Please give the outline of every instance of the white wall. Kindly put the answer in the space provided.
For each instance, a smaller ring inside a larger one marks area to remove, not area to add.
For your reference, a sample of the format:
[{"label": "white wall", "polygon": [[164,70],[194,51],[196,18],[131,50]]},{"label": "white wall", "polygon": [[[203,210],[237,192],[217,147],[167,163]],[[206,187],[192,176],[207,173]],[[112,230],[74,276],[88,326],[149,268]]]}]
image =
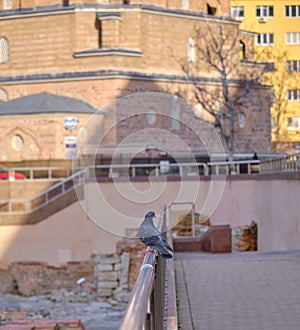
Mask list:
[{"label": "white wall", "polygon": [[155,181],[150,184],[146,182],[136,182],[131,185],[127,182],[87,184],[85,188],[85,195],[84,206],[77,202],[71,205],[38,224],[23,226],[0,226],[0,255],[1,261],[6,263],[16,260],[36,260],[54,263],[71,260],[80,260],[89,259],[93,252],[111,253],[115,251],[115,244],[127,232],[134,231],[138,226],[146,212],[153,209],[158,214],[163,207],[174,200],[190,200],[194,199],[197,212],[210,213],[211,224],[228,224],[232,226],[247,225],[254,219],[258,224],[258,249],[265,250],[300,249],[300,204],[299,200],[300,190],[299,180],[235,180],[224,182],[211,183],[207,181],[200,181],[189,178],[188,181],[167,182]]}]

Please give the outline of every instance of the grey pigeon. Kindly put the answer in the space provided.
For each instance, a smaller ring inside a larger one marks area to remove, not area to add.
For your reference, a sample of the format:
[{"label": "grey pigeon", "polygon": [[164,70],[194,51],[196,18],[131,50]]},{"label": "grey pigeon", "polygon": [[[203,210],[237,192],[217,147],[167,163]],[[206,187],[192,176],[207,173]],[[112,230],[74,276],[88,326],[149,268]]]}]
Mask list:
[{"label": "grey pigeon", "polygon": [[173,250],[166,241],[165,239],[158,228],[154,226],[153,221],[154,216],[155,218],[155,214],[153,211],[149,211],[145,216],[144,220],[141,224],[138,230],[138,236],[141,242],[143,243],[152,249],[157,251],[159,255],[165,258],[172,258],[173,256]]}]

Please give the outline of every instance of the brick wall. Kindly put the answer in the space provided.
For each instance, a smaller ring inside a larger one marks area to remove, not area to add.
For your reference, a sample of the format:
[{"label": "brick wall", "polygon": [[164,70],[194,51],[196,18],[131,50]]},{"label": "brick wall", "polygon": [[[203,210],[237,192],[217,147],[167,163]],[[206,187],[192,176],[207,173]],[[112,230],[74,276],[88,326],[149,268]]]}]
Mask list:
[{"label": "brick wall", "polygon": [[[182,69],[178,62],[187,60],[188,37],[194,36],[197,28],[205,27],[207,20],[200,17],[189,16],[185,17],[174,14],[166,15],[149,10],[132,10],[124,8],[120,12],[120,19],[116,18],[102,20],[100,30],[97,14],[106,10],[97,11],[95,8],[88,11],[69,11],[26,17],[22,16],[12,19],[8,17],[0,21],[1,34],[8,39],[10,48],[9,63],[1,65],[1,75],[9,77],[0,86],[7,94],[9,100],[22,96],[46,91],[50,93],[82,99],[97,108],[104,107],[122,96],[142,92],[155,91],[177,93],[184,96],[189,103],[194,103],[188,85],[170,78],[166,82],[154,76],[152,81],[145,79],[150,74],[184,75]],[[34,119],[28,117],[25,122],[18,118],[0,117],[0,148],[6,152],[1,153],[2,161],[13,157],[17,160],[32,158],[64,158],[64,148],[63,139],[65,132],[60,127],[61,118],[54,114],[51,123],[49,117],[38,116]],[[246,127],[236,132],[236,151],[270,151],[270,121],[269,108],[270,102],[268,89],[256,89],[243,106],[246,118]],[[101,33],[106,47],[113,47],[142,52],[136,56],[95,54],[78,58],[78,52],[93,51],[98,50]],[[24,156],[3,148],[10,145],[12,133],[22,132],[31,147]],[[131,72],[138,72],[145,77],[137,80],[123,74],[113,77],[103,74],[91,77],[89,74],[101,70],[111,70]],[[258,69],[252,66],[244,66],[239,63],[238,50],[235,59],[236,72],[232,72],[232,79]],[[189,9],[204,11],[208,3],[213,6],[216,1],[191,1]],[[118,134],[121,139],[133,130],[136,122],[126,122]],[[57,4],[56,0],[32,0],[27,2],[25,6],[52,4]],[[253,55],[253,36],[243,34],[243,39],[247,40],[247,54]],[[207,66],[200,64],[197,73],[207,78],[214,74],[207,71]],[[186,116],[191,125],[199,129],[199,122],[190,111]],[[223,14],[229,13],[229,1],[225,0],[220,2]],[[227,21],[225,25],[234,32],[239,28],[236,23]],[[192,136],[188,136],[187,144],[199,148]],[[90,1],[73,0],[70,4],[90,3]],[[173,8],[181,8],[181,1],[172,2]],[[79,79],[71,78],[69,74],[83,74]],[[113,133],[109,144],[117,143]],[[217,26],[218,20],[211,19],[210,24]],[[163,5],[160,0],[148,2]],[[31,77],[36,74],[37,81]],[[182,131],[185,137],[188,131]],[[64,78],[58,78],[59,73]],[[42,75],[49,75],[47,79]]]},{"label": "brick wall", "polygon": [[85,278],[87,283],[93,284],[93,271],[94,265],[92,261],[82,261],[78,262],[69,262],[66,264],[58,266],[52,266],[46,263],[40,262],[15,262],[8,266],[1,266],[0,271],[0,292],[9,293],[14,292],[26,296],[44,294],[64,288],[70,291],[77,291],[78,289],[77,280],[83,277]]},{"label": "brick wall", "polygon": [[[230,13],[229,6],[229,0],[224,0],[218,1],[218,5],[215,1],[203,1],[189,0],[189,8],[192,10],[207,12],[207,2],[213,7],[219,7],[218,15],[222,15],[221,14],[225,15]],[[55,5],[59,3],[63,4],[63,0],[26,0],[21,2],[17,1],[13,1],[13,8],[17,9],[22,8],[28,8],[36,6]],[[171,2],[166,4],[166,2],[162,0],[149,0],[141,3],[146,4],[144,3],[156,5],[163,7],[182,9],[182,0],[174,0]],[[78,4],[86,4],[109,3],[117,3],[121,4],[124,3],[120,0],[112,0],[108,1],[94,0],[69,0],[69,5]],[[129,4],[139,4],[142,2],[139,0],[131,0]],[[0,0],[0,9],[3,9],[4,0]]]}]

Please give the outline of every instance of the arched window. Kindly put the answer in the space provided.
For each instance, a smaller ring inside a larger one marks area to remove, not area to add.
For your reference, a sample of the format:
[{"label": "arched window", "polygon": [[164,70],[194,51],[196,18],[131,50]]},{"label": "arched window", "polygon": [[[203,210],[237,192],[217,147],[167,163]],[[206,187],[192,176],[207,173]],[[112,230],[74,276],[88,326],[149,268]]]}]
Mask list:
[{"label": "arched window", "polygon": [[188,62],[194,62],[195,60],[195,48],[194,39],[191,37],[189,37],[188,42]]},{"label": "arched window", "polygon": [[9,49],[8,40],[4,37],[3,36],[0,40],[0,63],[3,64],[8,63],[9,59]]},{"label": "arched window", "polygon": [[239,47],[239,55],[241,60],[246,59],[246,56],[245,51],[246,53],[246,48],[244,42],[240,40]]},{"label": "arched window", "polygon": [[151,108],[147,111],[146,115],[148,124],[153,125],[155,123],[156,119],[156,114],[154,109],[152,108]]},{"label": "arched window", "polygon": [[24,140],[22,136],[18,134],[14,135],[16,136],[13,136],[11,143],[12,147],[15,151],[21,151],[24,147]]}]

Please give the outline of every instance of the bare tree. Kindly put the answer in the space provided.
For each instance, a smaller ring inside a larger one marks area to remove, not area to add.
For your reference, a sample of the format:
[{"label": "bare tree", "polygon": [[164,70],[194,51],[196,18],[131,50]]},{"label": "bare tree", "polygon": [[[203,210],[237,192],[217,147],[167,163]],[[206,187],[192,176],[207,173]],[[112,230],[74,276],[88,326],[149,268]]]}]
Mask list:
[{"label": "bare tree", "polygon": [[196,102],[200,105],[206,114],[206,119],[213,123],[226,143],[230,160],[232,159],[235,148],[235,134],[238,120],[242,112],[241,110],[247,99],[253,91],[253,87],[260,85],[260,79],[263,67],[262,65],[257,65],[253,62],[249,65],[250,62],[246,60],[246,54],[244,49],[240,30],[237,24],[233,22],[220,20],[213,20],[209,21],[204,21],[195,31],[194,38],[194,43],[189,46],[188,59],[180,62],[182,68],[186,75],[187,81],[193,85]]}]

